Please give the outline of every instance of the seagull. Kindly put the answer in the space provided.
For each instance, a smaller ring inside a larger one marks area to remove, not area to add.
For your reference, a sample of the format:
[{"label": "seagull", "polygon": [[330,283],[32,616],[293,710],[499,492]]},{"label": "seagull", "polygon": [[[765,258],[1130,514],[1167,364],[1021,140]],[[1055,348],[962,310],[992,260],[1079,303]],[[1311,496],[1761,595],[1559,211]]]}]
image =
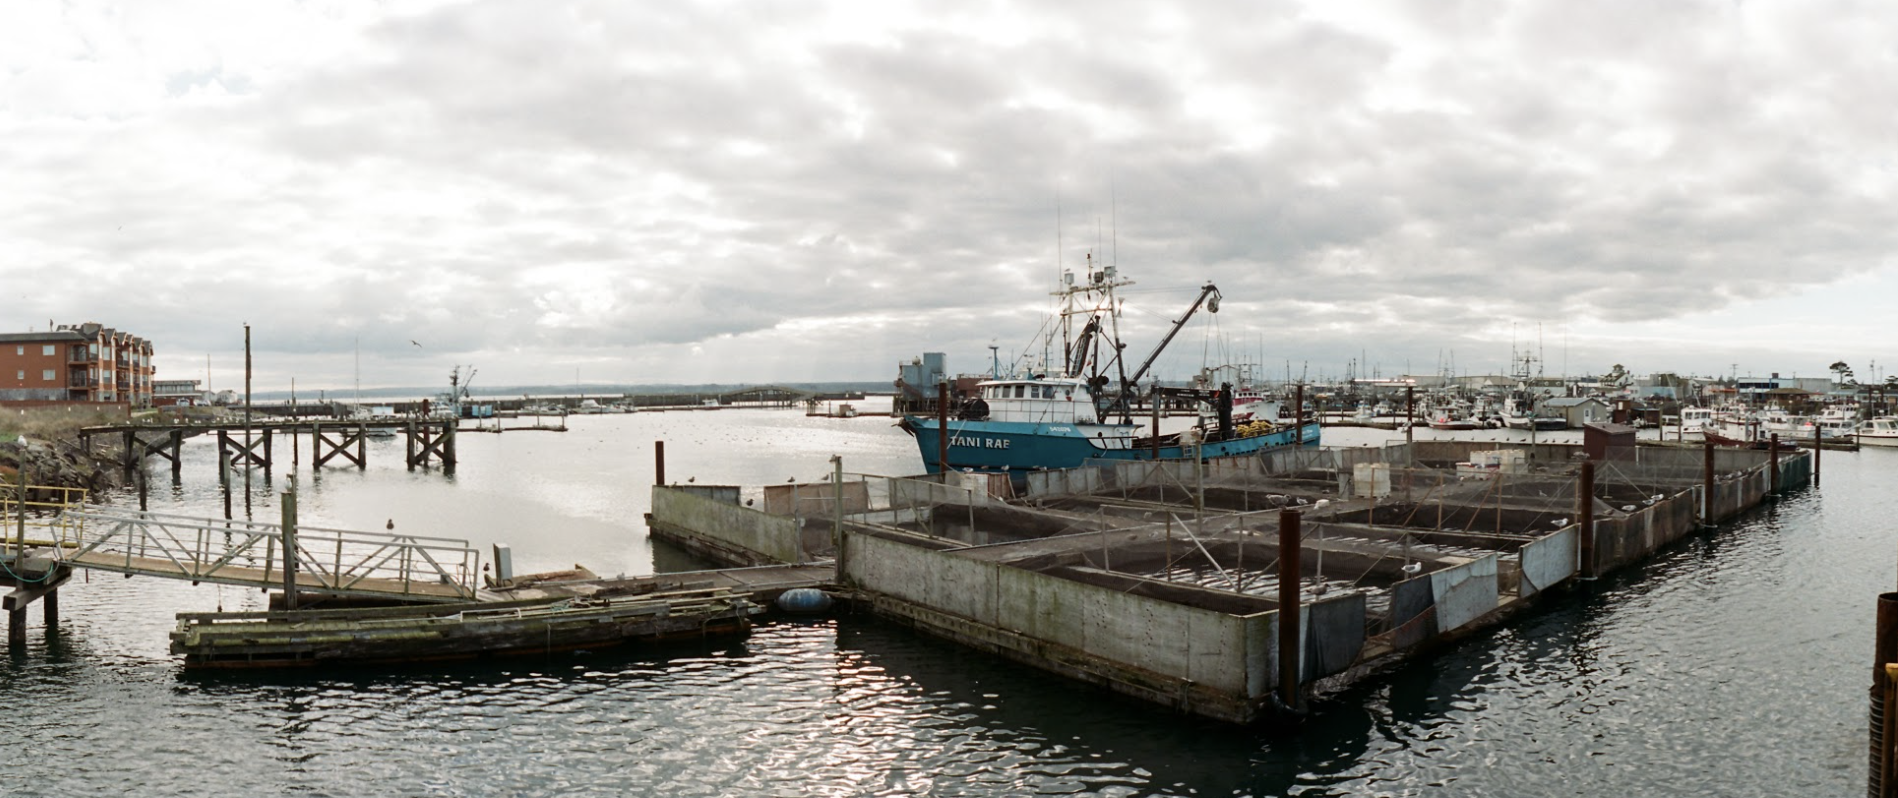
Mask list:
[{"label": "seagull", "polygon": [[1313,505],[1315,509],[1317,508],[1322,508],[1327,506],[1331,503],[1329,499],[1320,499]]},{"label": "seagull", "polygon": [[1420,562],[1414,562],[1402,566],[1401,571],[1407,575],[1415,575],[1421,572],[1422,567]]},{"label": "seagull", "polygon": [[392,530],[394,526],[392,518],[388,520],[385,528],[391,530]]},{"label": "seagull", "polygon": [[412,344],[418,348],[422,346],[420,343],[412,339],[411,340],[411,344]]},{"label": "seagull", "polygon": [[696,477],[694,476],[690,476],[686,482],[691,483],[695,482]]},{"label": "seagull", "polygon": [[1551,523],[1558,528],[1568,525],[1569,519],[1565,517],[1556,519]]},{"label": "seagull", "polygon": [[1621,508],[1623,512],[1632,512],[1636,509],[1635,505],[1629,504],[1630,505],[1625,505]]}]

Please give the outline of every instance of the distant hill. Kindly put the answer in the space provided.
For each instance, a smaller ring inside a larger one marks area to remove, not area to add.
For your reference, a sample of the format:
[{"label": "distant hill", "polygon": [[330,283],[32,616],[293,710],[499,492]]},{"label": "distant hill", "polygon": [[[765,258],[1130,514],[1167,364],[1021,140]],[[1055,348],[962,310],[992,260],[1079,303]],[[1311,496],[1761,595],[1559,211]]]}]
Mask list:
[{"label": "distant hill", "polygon": [[[763,385],[775,385],[818,393],[862,392],[867,393],[894,393],[893,381],[865,382],[712,383],[706,384],[637,384],[489,386],[475,386],[470,391],[475,398],[565,397],[618,397],[631,394],[646,395],[668,395],[721,394]],[[424,387],[366,388],[359,393],[363,401],[411,400],[445,394],[446,386]],[[300,401],[353,401],[359,395],[353,388],[342,389],[298,390],[295,397]],[[291,391],[258,391],[252,397],[259,402],[289,400]]]}]

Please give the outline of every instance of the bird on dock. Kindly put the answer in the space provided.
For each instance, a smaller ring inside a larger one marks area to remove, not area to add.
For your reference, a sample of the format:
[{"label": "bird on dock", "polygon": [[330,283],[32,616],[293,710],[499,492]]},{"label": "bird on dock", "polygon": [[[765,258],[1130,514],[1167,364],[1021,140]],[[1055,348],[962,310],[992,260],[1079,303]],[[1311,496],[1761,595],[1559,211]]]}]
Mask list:
[{"label": "bird on dock", "polygon": [[1407,575],[1415,575],[1421,572],[1422,567],[1420,562],[1414,562],[1404,565],[1400,570]]},{"label": "bird on dock", "polygon": [[694,476],[689,476],[687,480],[688,483],[692,483],[695,482],[696,477]]},{"label": "bird on dock", "polygon": [[392,518],[388,520],[385,529],[392,530],[394,526]]},{"label": "bird on dock", "polygon": [[1558,528],[1568,525],[1569,519],[1565,517],[1556,519],[1551,523]]}]

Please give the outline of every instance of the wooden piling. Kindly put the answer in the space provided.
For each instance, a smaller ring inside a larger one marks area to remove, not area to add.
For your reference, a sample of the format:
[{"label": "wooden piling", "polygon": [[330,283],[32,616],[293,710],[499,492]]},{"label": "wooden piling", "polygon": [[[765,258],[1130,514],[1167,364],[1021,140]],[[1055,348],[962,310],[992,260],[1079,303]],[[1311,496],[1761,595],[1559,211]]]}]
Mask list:
[{"label": "wooden piling", "polygon": [[938,472],[946,474],[949,470],[948,460],[949,440],[950,432],[948,422],[948,407],[949,389],[948,382],[939,383],[938,390],[937,410],[939,434],[937,458]]},{"label": "wooden piling", "polygon": [[281,523],[284,560],[282,572],[283,576],[284,608],[290,610],[298,609],[297,573],[298,561],[296,538],[297,513],[296,494],[291,491],[284,491],[281,495]]},{"label": "wooden piling", "polygon": [[1711,441],[1704,444],[1703,503],[1703,525],[1712,526],[1717,523],[1716,507],[1715,446]]},{"label": "wooden piling", "polygon": [[1898,721],[1894,716],[1894,685],[1887,667],[1898,660],[1898,593],[1888,592],[1878,595],[1875,620],[1875,645],[1870,694],[1870,764],[1867,795],[1882,798],[1898,795],[1898,779],[1894,779],[1894,726]]},{"label": "wooden piling", "polygon": [[1304,406],[1304,385],[1295,386],[1295,396],[1294,433],[1293,444],[1295,448],[1303,445]]},{"label": "wooden piling", "polygon": [[1151,411],[1150,445],[1151,445],[1152,459],[1156,461],[1160,459],[1160,434],[1161,398],[1159,393],[1155,392],[1150,395]]},{"label": "wooden piling", "polygon": [[1594,526],[1594,504],[1595,462],[1585,460],[1581,465],[1581,471],[1578,483],[1579,555],[1581,561],[1579,571],[1581,578],[1592,579],[1597,575]]},{"label": "wooden piling", "polygon": [[183,430],[174,428],[169,431],[170,450],[172,454],[171,458],[171,466],[174,482],[178,481],[181,477]]},{"label": "wooden piling", "polygon": [[449,419],[444,422],[442,456],[444,473],[453,475],[457,463],[456,438],[459,420]]},{"label": "wooden piling", "polygon": [[408,470],[413,471],[417,465],[416,458],[417,430],[415,422],[411,421],[405,422],[404,433],[406,450],[405,459]]},{"label": "wooden piling", "polygon": [[1821,437],[1821,429],[1815,424],[1813,443],[1812,476],[1812,485],[1818,488],[1820,481],[1820,458],[1823,447]]},{"label": "wooden piling", "polygon": [[219,461],[220,482],[222,487],[224,516],[226,520],[232,520],[232,486],[230,477],[231,461],[229,452],[220,448]]},{"label": "wooden piling", "polygon": [[1781,485],[1779,461],[1779,437],[1776,432],[1769,436],[1769,446],[1770,478],[1769,495],[1778,496],[1781,491]]},{"label": "wooden piling", "polygon": [[43,612],[43,622],[49,635],[57,623],[59,614],[58,593],[56,589],[46,593],[41,599]]},{"label": "wooden piling", "polygon": [[[1414,443],[1414,409],[1415,405],[1414,386],[1406,386],[1406,419],[1405,432],[1407,445]],[[1531,424],[1532,430],[1535,425]]]},{"label": "wooden piling", "polygon": [[664,440],[659,441],[655,441],[654,447],[655,467],[655,485],[663,486],[666,484],[665,473],[665,459]]},{"label": "wooden piling", "polygon": [[1278,639],[1278,661],[1281,697],[1286,707],[1296,707],[1299,678],[1300,604],[1300,514],[1289,508],[1281,509],[1280,518],[1278,605],[1279,632]]}]

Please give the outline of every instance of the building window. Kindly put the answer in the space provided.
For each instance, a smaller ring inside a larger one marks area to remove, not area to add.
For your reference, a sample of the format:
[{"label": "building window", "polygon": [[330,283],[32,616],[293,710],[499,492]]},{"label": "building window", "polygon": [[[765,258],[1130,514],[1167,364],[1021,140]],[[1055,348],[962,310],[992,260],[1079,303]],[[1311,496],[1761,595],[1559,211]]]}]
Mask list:
[{"label": "building window", "polygon": [[16,345],[16,355],[24,355],[24,345]]},{"label": "building window", "polygon": [[55,371],[51,369],[47,369],[42,371],[42,379],[45,381],[50,382],[55,379]]},{"label": "building window", "polygon": [[26,377],[26,373],[23,369],[18,371],[16,375],[16,379],[24,381]]},{"label": "building window", "polygon": [[52,344],[44,344],[42,350],[42,354],[46,356],[54,356],[56,353],[56,345]]}]

